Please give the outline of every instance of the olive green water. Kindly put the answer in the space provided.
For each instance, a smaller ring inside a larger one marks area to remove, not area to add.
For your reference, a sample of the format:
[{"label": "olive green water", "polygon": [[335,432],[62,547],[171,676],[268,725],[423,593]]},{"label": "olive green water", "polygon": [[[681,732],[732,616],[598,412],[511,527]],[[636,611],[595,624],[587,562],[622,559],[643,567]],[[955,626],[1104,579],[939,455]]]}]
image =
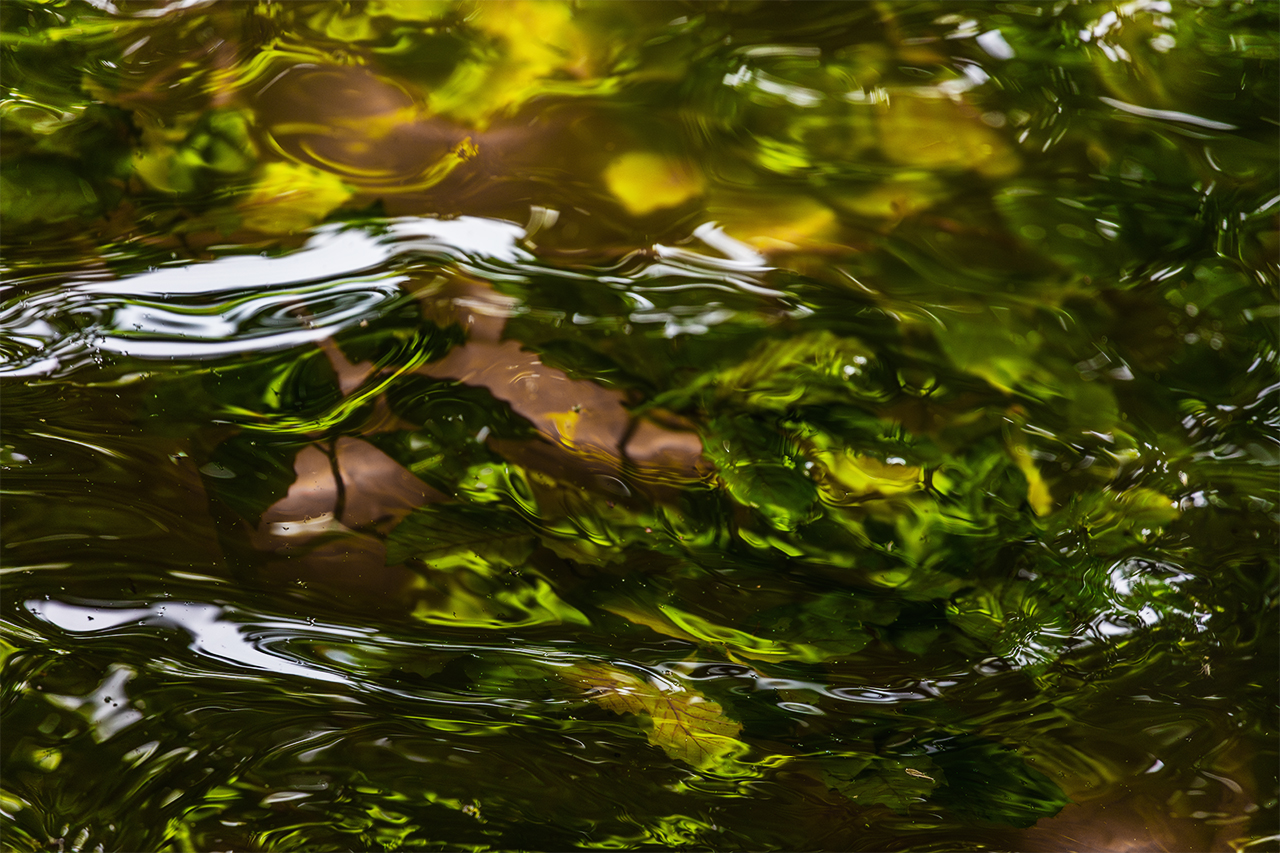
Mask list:
[{"label": "olive green water", "polygon": [[0,847],[26,851],[749,849],[760,850],[1276,850],[1277,836],[1277,299],[1280,16],[1269,2],[706,4],[5,2],[0,7],[4,289],[0,299],[3,481]]}]

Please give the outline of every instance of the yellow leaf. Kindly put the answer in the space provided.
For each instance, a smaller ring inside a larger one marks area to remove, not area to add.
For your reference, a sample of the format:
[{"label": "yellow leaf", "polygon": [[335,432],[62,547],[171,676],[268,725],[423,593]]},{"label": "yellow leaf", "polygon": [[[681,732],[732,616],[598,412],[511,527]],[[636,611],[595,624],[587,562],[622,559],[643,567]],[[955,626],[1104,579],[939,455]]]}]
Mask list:
[{"label": "yellow leaf", "polygon": [[479,128],[485,127],[494,115],[514,107],[534,96],[554,91],[579,90],[589,86],[593,71],[592,48],[594,43],[575,21],[573,8],[570,3],[526,0],[476,3],[467,23],[489,37],[490,49],[484,56],[461,62],[444,85],[434,88],[429,97],[432,110]]},{"label": "yellow leaf", "polygon": [[760,660],[774,660],[792,658],[806,659],[803,648],[797,650],[786,644],[763,638],[717,624],[669,605],[657,605],[657,613],[637,607],[627,602],[615,602],[604,605],[604,609],[623,617],[632,623],[642,625],[663,635],[699,644],[724,647],[731,655]]},{"label": "yellow leaf", "polygon": [[736,738],[742,726],[724,715],[721,706],[695,691],[685,690],[670,684],[658,684],[621,669],[604,664],[583,664],[566,669],[561,675],[569,682],[585,689],[590,700],[615,713],[647,717],[652,723],[648,742],[661,748],[671,757],[699,769],[707,770],[725,767],[748,748]]},{"label": "yellow leaf", "polygon": [[703,177],[687,162],[648,152],[630,152],[615,159],[605,170],[604,177],[607,188],[631,215],[642,216],[658,210],[677,206],[701,194],[704,186]]},{"label": "yellow leaf", "polygon": [[532,75],[546,76],[561,69],[582,72],[589,57],[590,42],[575,22],[573,9],[568,3],[537,0],[511,0],[504,3],[478,3],[472,23],[489,34],[505,40],[508,61],[525,69]]},{"label": "yellow leaf", "polygon": [[1044,516],[1053,511],[1053,500],[1049,487],[1036,466],[1030,452],[1025,445],[1017,444],[1012,447],[1012,456],[1018,468],[1024,475],[1028,484],[1028,501],[1037,515]]},{"label": "yellow leaf", "polygon": [[370,0],[366,10],[371,17],[387,17],[402,21],[411,21],[423,23],[443,20],[456,8],[456,4],[447,0]]},{"label": "yellow leaf", "polygon": [[839,502],[850,498],[878,494],[885,496],[915,492],[920,489],[921,469],[917,466],[882,462],[876,458],[838,449],[815,449],[811,454],[833,480],[842,488],[837,490],[830,487],[834,484],[822,483],[823,491]]},{"label": "yellow leaf", "polygon": [[306,229],[317,224],[349,198],[352,192],[337,176],[305,165],[277,162],[265,166],[251,194],[240,205],[243,226],[267,233],[288,233]]},{"label": "yellow leaf", "polygon": [[555,429],[555,433],[562,442],[570,446],[574,445],[580,423],[582,419],[580,411],[571,410],[547,413],[546,418]]},{"label": "yellow leaf", "polygon": [[335,4],[330,6],[325,6],[308,20],[308,26],[317,32],[322,33],[330,38],[346,42],[375,40],[378,34],[368,16],[363,14],[344,15],[342,8]]},{"label": "yellow leaf", "polygon": [[183,168],[174,149],[166,146],[146,149],[133,154],[133,171],[147,184],[151,187],[165,192],[184,193],[190,192],[194,187],[193,173],[191,169]]}]

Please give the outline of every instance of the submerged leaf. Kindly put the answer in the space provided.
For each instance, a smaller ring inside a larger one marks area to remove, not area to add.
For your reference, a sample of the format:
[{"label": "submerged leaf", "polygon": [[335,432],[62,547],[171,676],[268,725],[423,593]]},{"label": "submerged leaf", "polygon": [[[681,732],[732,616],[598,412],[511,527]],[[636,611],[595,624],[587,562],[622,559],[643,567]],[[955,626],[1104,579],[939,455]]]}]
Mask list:
[{"label": "submerged leaf", "polygon": [[605,610],[664,635],[702,645],[722,648],[731,659],[774,661],[797,661],[814,663],[855,654],[870,642],[871,637],[861,626],[861,618],[884,623],[893,621],[897,614],[895,606],[879,607],[865,598],[833,592],[813,602],[776,608],[748,620],[751,631],[733,628],[667,603],[647,606],[624,600],[609,602],[603,606]]},{"label": "submerged leaf", "polygon": [[914,807],[926,802],[937,787],[946,784],[946,778],[941,768],[928,756],[893,758],[874,756],[856,755],[823,760],[822,778],[830,787],[861,805],[884,805],[900,813],[907,813]]},{"label": "submerged leaf", "polygon": [[993,742],[981,742],[958,749],[947,749],[933,755],[934,759],[946,772],[947,784],[933,793],[931,800],[966,818],[1021,827],[1031,826],[1039,819],[1056,815],[1069,801],[1061,788],[1049,777],[1032,767],[1015,750]]},{"label": "submerged leaf", "polygon": [[472,569],[459,569],[446,573],[432,573],[424,584],[420,599],[413,613],[414,617],[424,622],[453,627],[470,627],[491,630],[497,630],[538,625],[573,624],[586,625],[590,622],[581,612],[559,598],[548,581],[533,571],[518,574],[487,575]]},{"label": "submerged leaf", "polygon": [[602,707],[619,714],[633,714],[646,717],[652,722],[648,740],[672,757],[701,770],[727,769],[748,747],[736,737],[742,729],[741,724],[725,716],[721,707],[698,692],[640,677],[627,671],[605,664],[580,664],[563,671],[562,677],[571,683],[586,689],[588,698]]},{"label": "submerged leaf", "polygon": [[709,426],[704,442],[707,457],[715,464],[727,492],[738,502],[758,510],[777,530],[793,530],[812,517],[817,495],[816,485],[801,466],[793,443],[780,431],[749,417],[718,417]]}]

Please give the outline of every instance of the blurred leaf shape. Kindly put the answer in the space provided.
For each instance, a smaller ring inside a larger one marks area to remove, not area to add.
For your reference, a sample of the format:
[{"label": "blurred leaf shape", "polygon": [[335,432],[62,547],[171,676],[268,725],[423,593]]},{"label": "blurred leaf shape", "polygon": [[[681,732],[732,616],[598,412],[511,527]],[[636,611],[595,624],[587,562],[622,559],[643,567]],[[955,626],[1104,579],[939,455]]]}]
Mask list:
[{"label": "blurred leaf shape", "polygon": [[421,597],[412,615],[419,621],[456,628],[478,628],[488,630],[499,630],[540,625],[568,624],[589,625],[589,620],[579,611],[559,598],[548,581],[535,573],[489,575],[472,569],[459,569],[446,573],[431,573],[422,585]]},{"label": "blurred leaf shape", "polygon": [[700,195],[704,186],[703,178],[693,166],[686,161],[654,153],[637,151],[623,154],[612,161],[604,170],[604,181],[609,191],[628,212],[636,216],[645,216],[655,211],[678,206]]},{"label": "blurred leaf shape", "polygon": [[912,97],[904,93],[895,95],[880,117],[879,130],[882,153],[891,161],[901,165],[934,169],[973,169],[988,177],[1009,176],[1020,169],[1020,161],[1014,149],[1001,134],[981,121],[981,111],[969,105],[938,98]]},{"label": "blurred leaf shape", "polygon": [[536,536],[514,516],[495,508],[481,508],[454,504],[422,506],[397,526],[388,538],[388,560],[392,565],[414,557],[434,569],[465,567],[484,572],[521,566],[532,552],[536,542]]},{"label": "blurred leaf shape", "polygon": [[474,55],[459,63],[444,84],[433,89],[428,96],[431,109],[481,129],[494,117],[538,94],[586,88],[583,81],[591,79],[593,71],[592,41],[576,21],[573,6],[564,2],[532,2],[528,0],[515,0],[499,4],[477,3],[467,16],[467,24],[487,38],[487,43],[474,49]]},{"label": "blurred leaf shape", "polygon": [[792,531],[814,516],[817,493],[816,485],[803,467],[796,444],[780,429],[758,419],[743,415],[723,415],[711,421],[703,438],[706,455],[715,465],[724,488],[734,500],[759,512],[776,530]]},{"label": "blurred leaf shape", "polygon": [[1030,452],[1025,444],[1017,443],[1011,449],[1013,458],[1018,468],[1023,474],[1027,482],[1027,500],[1037,515],[1046,515],[1053,510],[1054,504],[1049,487],[1035,464]]},{"label": "blurred leaf shape", "polygon": [[798,402],[817,403],[865,398],[878,399],[884,396],[864,378],[874,357],[873,351],[860,341],[822,330],[763,342],[744,361],[708,376],[720,396],[740,398],[748,405],[782,411]]},{"label": "blurred leaf shape", "polygon": [[820,465],[832,482],[826,482],[820,488],[837,503],[860,498],[909,494],[919,491],[922,473],[920,466],[910,465],[895,457],[884,461],[846,449],[824,447],[811,452],[812,459]]},{"label": "blurred leaf shape", "polygon": [[833,243],[839,231],[839,223],[834,211],[816,199],[801,195],[771,196],[764,205],[759,197],[718,193],[709,200],[707,211],[714,221],[718,221],[728,235],[763,252],[773,252],[835,248]]},{"label": "blurred leaf shape", "polygon": [[0,216],[9,227],[41,222],[52,223],[84,216],[96,210],[100,206],[99,197],[87,180],[82,178],[66,163],[51,159],[41,160],[33,158],[8,166],[0,174]]},{"label": "blurred leaf shape", "polygon": [[829,593],[809,602],[772,608],[747,618],[745,630],[730,627],[668,603],[639,603],[635,599],[611,601],[603,605],[604,609],[663,635],[702,645],[722,648],[730,659],[739,660],[820,662],[855,654],[870,642],[872,636],[861,627],[864,621],[887,625],[897,618],[898,608],[891,602],[882,602],[850,593]]},{"label": "blurred leaf shape", "polygon": [[1032,767],[1013,749],[994,742],[979,742],[959,748],[943,750],[933,755],[933,759],[946,775],[946,784],[932,793],[931,802],[945,807],[963,818],[1021,827],[1033,826],[1037,820],[1055,815],[1070,801],[1062,790],[1050,777]]},{"label": "blurred leaf shape", "polygon": [[266,233],[279,234],[301,231],[319,223],[352,195],[352,191],[335,175],[306,165],[277,162],[265,165],[248,197],[239,204],[242,224],[246,227]]},{"label": "blurred leaf shape", "polygon": [[208,189],[215,182],[246,174],[257,164],[257,150],[252,138],[252,118],[246,111],[232,109],[213,109],[191,123],[190,117],[180,118],[170,127],[144,122],[141,133],[144,145],[133,153],[133,166],[136,173],[148,186],[165,193],[184,195]]},{"label": "blurred leaf shape", "polygon": [[538,544],[537,537],[512,514],[500,508],[451,504],[422,506],[397,526],[388,538],[388,565],[415,558],[428,568],[419,587],[419,601],[413,613],[416,619],[433,624],[497,629],[561,623],[589,624],[587,617],[559,597],[549,582],[526,563]]}]

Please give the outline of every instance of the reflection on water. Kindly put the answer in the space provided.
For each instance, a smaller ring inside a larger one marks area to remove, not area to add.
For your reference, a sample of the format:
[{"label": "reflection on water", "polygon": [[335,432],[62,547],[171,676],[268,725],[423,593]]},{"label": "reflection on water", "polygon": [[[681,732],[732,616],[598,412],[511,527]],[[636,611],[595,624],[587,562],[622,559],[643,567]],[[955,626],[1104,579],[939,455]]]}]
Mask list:
[{"label": "reflection on water", "polygon": [[36,4],[13,0],[0,9],[6,43],[0,373],[3,384],[2,832],[13,849],[564,849],[614,847],[876,850],[1262,850],[1275,843],[1277,339],[1275,9],[1266,5],[680,4]]}]

